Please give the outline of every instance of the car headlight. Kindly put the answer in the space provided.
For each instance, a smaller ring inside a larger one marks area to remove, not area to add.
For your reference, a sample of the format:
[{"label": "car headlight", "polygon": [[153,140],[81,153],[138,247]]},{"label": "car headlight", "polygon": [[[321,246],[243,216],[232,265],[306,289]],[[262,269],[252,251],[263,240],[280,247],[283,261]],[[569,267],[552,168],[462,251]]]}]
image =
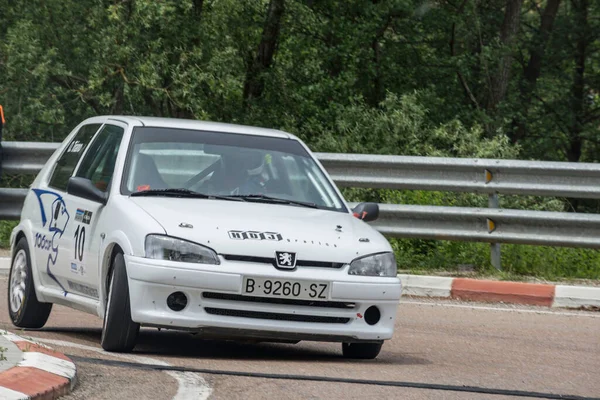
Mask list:
[{"label": "car headlight", "polygon": [[145,256],[148,258],[172,261],[207,264],[220,264],[217,254],[211,249],[195,243],[177,238],[161,235],[147,235],[145,242]]},{"label": "car headlight", "polygon": [[397,277],[397,266],[394,254],[390,252],[388,253],[383,253],[371,255],[354,260],[350,265],[348,274],[353,275],[372,276],[393,277]]}]

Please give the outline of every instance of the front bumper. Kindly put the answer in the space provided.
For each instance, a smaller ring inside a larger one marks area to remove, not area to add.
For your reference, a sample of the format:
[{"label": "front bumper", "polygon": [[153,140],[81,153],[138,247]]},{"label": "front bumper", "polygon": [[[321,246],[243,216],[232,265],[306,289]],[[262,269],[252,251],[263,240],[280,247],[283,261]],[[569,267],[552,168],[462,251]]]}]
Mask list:
[{"label": "front bumper", "polygon": [[[203,332],[221,332],[233,336],[288,340],[351,341],[380,341],[392,338],[401,286],[398,278],[351,276],[347,274],[348,265],[340,269],[318,268],[299,268],[294,271],[280,271],[272,267],[257,263],[224,261],[221,265],[190,264],[125,256],[129,282],[132,320],[143,325]],[[267,298],[254,298],[241,295],[243,276],[264,277],[280,279],[323,281],[331,282],[331,292],[327,303],[315,305],[307,301],[297,301],[273,302]],[[182,311],[173,311],[167,307],[166,299],[172,292],[182,291],[188,298],[188,305]],[[372,325],[367,323],[364,316],[367,309],[373,306],[378,307],[381,316],[378,322]]]}]

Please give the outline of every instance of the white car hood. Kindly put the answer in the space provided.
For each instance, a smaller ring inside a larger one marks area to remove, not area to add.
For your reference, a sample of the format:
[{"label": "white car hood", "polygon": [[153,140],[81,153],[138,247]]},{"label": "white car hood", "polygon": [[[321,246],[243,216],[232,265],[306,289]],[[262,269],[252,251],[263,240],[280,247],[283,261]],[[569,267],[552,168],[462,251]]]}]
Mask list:
[{"label": "white car hood", "polygon": [[[276,251],[296,252],[298,260],[348,263],[361,256],[391,250],[390,245],[384,237],[365,223],[346,213],[284,205],[218,200],[154,197],[131,197],[130,200],[155,218],[163,227],[168,235],[196,242],[211,248],[220,254],[260,257],[274,257]],[[185,227],[186,223],[193,227]]]}]

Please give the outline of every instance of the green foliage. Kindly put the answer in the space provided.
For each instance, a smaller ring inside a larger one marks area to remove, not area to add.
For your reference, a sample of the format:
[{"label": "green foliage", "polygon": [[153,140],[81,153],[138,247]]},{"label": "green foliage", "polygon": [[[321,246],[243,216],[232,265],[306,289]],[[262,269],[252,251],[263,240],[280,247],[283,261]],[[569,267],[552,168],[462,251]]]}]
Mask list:
[{"label": "green foliage", "polygon": [[8,248],[10,244],[9,242],[10,238],[10,234],[15,226],[18,224],[18,221],[0,221],[0,249],[3,248]]},{"label": "green foliage", "polygon": [[558,279],[573,278],[600,279],[600,254],[597,250],[530,246],[505,245],[503,248],[503,271],[522,276],[535,276],[552,280]]},{"label": "green foliage", "polygon": [[489,138],[485,137],[481,128],[477,126],[467,128],[458,120],[454,119],[442,124],[435,123],[429,117],[430,111],[421,103],[419,94],[411,94],[400,97],[390,93],[378,108],[373,108],[358,100],[346,107],[341,107],[336,110],[333,126],[329,128],[318,124],[305,126],[307,133],[299,132],[303,137],[317,136],[313,147],[323,151],[355,153],[386,154],[396,154],[420,156],[471,157],[504,158],[517,158],[518,147],[511,146],[506,136],[500,135]]},{"label": "green foliage", "polygon": [[515,245],[502,245],[502,272],[496,271],[491,265],[489,259],[489,245],[484,243],[470,243],[406,239],[404,240],[392,240],[392,245],[395,251],[399,269],[418,273],[445,272],[453,274],[459,274],[465,271],[472,271],[478,275],[487,275],[514,280],[532,277],[553,281],[558,281],[570,279],[600,279],[600,252],[595,250]]},{"label": "green foliage", "polygon": [[[564,3],[546,40],[540,36],[541,15],[549,1],[524,0],[518,35],[509,47],[501,42],[501,28],[505,10],[505,1],[440,2],[416,0],[361,1],[314,1],[286,0],[273,63],[264,73],[265,89],[261,97],[245,103],[243,96],[245,80],[261,39],[269,0],[174,1],[133,0],[119,3],[105,0],[0,0],[0,99],[8,115],[7,135],[8,139],[61,140],[81,118],[105,113],[184,117],[253,124],[286,129],[299,134],[317,148],[328,149],[339,143],[352,150],[397,154],[409,148],[410,154],[491,155],[499,158],[515,156],[504,135],[514,138],[515,123],[526,118],[526,133],[519,141],[525,158],[564,159],[575,139],[583,139],[582,159],[594,161],[598,153],[600,106],[598,99],[600,31],[597,3],[589,2],[583,27],[580,2]],[[508,54],[513,55],[506,95],[493,110],[487,107],[498,62]],[[530,102],[520,93],[525,85],[523,71],[533,51],[540,48],[544,57]],[[585,41],[584,100],[574,98],[572,72],[577,61],[572,43]],[[470,148],[470,138],[483,135],[490,138],[487,148]],[[373,138],[368,118],[372,117],[378,121]]]}]

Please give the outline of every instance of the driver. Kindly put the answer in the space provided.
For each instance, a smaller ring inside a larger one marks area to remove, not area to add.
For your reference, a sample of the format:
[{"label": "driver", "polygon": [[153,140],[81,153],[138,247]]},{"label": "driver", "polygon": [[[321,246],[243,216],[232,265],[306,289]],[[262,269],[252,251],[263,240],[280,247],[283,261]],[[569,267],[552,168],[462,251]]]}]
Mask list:
[{"label": "driver", "polygon": [[222,169],[212,177],[210,181],[215,189],[222,194],[238,195],[261,194],[266,193],[266,188],[269,177],[266,166],[271,163],[271,155],[263,153],[257,150],[250,150],[236,148],[235,152],[221,153],[221,159]]},{"label": "driver", "polygon": [[231,194],[234,195],[238,194],[243,195],[258,194],[262,194],[266,193],[266,185],[269,180],[269,176],[267,172],[266,165],[271,162],[271,154],[266,154],[264,155],[259,152],[249,152],[248,155],[244,154],[237,157],[239,161],[239,166],[242,170],[243,180],[239,186],[232,190]]}]

